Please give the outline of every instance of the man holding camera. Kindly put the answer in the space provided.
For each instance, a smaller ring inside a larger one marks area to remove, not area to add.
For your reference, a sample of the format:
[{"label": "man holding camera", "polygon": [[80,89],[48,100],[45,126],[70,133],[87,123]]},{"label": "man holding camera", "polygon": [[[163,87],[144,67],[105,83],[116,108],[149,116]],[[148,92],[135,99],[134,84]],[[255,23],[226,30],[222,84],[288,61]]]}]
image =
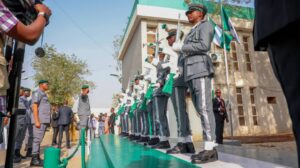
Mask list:
[{"label": "man holding camera", "polygon": [[[23,42],[31,45],[35,44],[38,40],[51,15],[51,10],[46,6],[42,4],[36,4],[34,7],[38,14],[37,18],[29,25],[26,25],[19,21],[5,5],[0,0],[0,114],[4,114],[0,116],[0,144],[2,141],[2,116],[7,115],[6,106],[6,99],[7,89],[9,88],[7,68],[6,69],[7,64],[6,60],[3,54],[3,49],[5,41],[4,40],[4,35],[7,35],[13,38]],[[4,122],[7,123],[8,118],[4,118]]]}]

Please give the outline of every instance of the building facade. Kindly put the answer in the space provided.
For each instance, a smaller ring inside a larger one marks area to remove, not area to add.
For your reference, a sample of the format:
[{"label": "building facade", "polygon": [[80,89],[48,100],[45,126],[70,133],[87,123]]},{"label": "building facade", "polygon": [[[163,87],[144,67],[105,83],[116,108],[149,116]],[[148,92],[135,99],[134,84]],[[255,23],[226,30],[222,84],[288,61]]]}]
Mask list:
[{"label": "building facade", "polygon": [[[224,54],[223,50],[212,44],[211,54],[215,54],[219,57],[213,61],[216,73],[213,84],[215,88],[221,89],[224,100],[228,100],[228,93],[231,107],[231,122],[234,136],[249,136],[278,134],[291,132],[291,123],[285,99],[282,91],[273,73],[268,55],[264,52],[254,52],[252,32],[253,22],[253,9],[249,8],[239,7],[234,8],[229,6],[224,6],[228,8],[229,14],[238,33],[241,43],[231,42],[231,50],[227,53],[229,69],[229,92],[227,89]],[[119,58],[122,62],[122,86],[125,90],[131,81],[137,73],[143,73],[144,61],[148,56],[154,54],[154,49],[147,44],[156,42],[156,32],[158,32],[161,47],[168,46],[166,41],[167,33],[161,26],[166,23],[169,29],[176,28],[179,14],[183,32],[186,35],[192,27],[188,22],[185,13],[187,6],[182,0],[165,0],[162,2],[159,0],[146,1],[148,0],[137,0],[133,8],[119,54]],[[194,140],[201,139],[202,133],[200,120],[196,113],[190,98],[187,94],[188,111]],[[220,19],[213,11],[218,10],[215,4],[210,2],[206,2],[210,15],[216,23],[220,23]],[[177,132],[176,127],[176,122],[170,122],[171,137],[176,137]],[[169,102],[168,115],[170,121],[176,121],[174,112]],[[230,124],[225,124],[225,136],[231,135]]]}]

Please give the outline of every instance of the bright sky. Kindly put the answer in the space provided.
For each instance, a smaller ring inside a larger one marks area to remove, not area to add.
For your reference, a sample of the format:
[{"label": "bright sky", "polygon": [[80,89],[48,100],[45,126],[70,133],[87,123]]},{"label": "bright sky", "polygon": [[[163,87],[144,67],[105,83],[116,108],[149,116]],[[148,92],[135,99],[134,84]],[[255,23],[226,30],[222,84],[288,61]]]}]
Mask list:
[{"label": "bright sky", "polygon": [[[97,88],[91,92],[90,96],[91,106],[94,108],[106,108],[110,107],[111,103],[112,94],[120,91],[121,86],[118,82],[117,78],[110,76],[111,73],[116,73],[115,68],[116,64],[112,57],[113,48],[112,43],[115,35],[122,34],[128,20],[134,1],[135,0],[115,0],[111,1],[97,0],[90,0],[86,1],[80,0],[45,0],[45,2],[52,10],[53,14],[50,21],[50,25],[46,28],[44,42],[50,44],[54,44],[58,51],[70,54],[74,54],[88,63],[88,66],[92,73],[87,79],[94,81],[97,86]],[[27,71],[23,74],[23,78],[32,76],[34,72],[31,67],[31,63],[33,58],[35,47],[27,47],[24,68]],[[22,85],[27,87],[34,88],[34,83],[31,77],[27,80],[23,80]]]},{"label": "bright sky", "polygon": [[[51,9],[53,14],[50,21],[50,25],[46,28],[44,42],[50,44],[54,44],[59,52],[64,52],[68,54],[74,54],[88,63],[88,66],[92,73],[87,79],[94,81],[97,86],[97,88],[91,92],[90,96],[91,106],[94,108],[105,108],[110,107],[111,103],[112,94],[120,91],[121,86],[118,82],[117,78],[108,75],[112,73],[116,73],[115,68],[116,64],[112,57],[113,48],[112,43],[115,35],[122,34],[124,27],[125,27],[133,5],[134,0],[116,0],[112,1],[96,0],[90,0],[86,1],[80,0],[45,0],[45,2]],[[35,47],[27,47],[26,52],[24,68],[27,71],[23,74],[23,78],[35,74],[30,65],[32,61]],[[21,85],[28,87],[34,88],[34,83],[30,77],[28,80],[23,80]]]}]

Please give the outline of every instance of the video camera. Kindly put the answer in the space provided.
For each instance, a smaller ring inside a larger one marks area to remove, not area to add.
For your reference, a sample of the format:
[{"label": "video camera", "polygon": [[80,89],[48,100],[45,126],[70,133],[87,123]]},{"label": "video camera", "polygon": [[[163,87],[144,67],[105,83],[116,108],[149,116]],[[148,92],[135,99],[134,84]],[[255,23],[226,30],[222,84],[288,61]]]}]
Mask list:
[{"label": "video camera", "polygon": [[38,14],[36,11],[34,7],[34,5],[38,4],[42,4],[42,0],[2,0],[2,1],[7,8],[22,22],[26,25],[30,24],[31,23],[36,19]]}]

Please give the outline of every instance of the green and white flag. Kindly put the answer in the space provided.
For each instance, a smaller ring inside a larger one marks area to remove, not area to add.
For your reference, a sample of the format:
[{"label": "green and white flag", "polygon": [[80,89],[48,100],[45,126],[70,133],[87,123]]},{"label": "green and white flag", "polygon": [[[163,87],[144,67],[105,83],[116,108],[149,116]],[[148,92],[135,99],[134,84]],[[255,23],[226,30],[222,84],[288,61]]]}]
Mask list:
[{"label": "green and white flag", "polygon": [[222,14],[221,14],[223,25],[223,30],[228,31],[232,32],[231,33],[231,34],[236,41],[240,44],[240,40],[236,31],[231,20],[228,16],[223,6],[221,6],[221,10]]},{"label": "green and white flag", "polygon": [[[213,42],[218,46],[221,48],[224,48],[223,36],[223,32],[221,28],[209,17],[210,18],[208,18],[211,23],[214,27],[214,35]],[[232,36],[225,32],[224,31],[225,40],[225,44],[226,50],[230,51],[230,44],[233,38]]]}]

